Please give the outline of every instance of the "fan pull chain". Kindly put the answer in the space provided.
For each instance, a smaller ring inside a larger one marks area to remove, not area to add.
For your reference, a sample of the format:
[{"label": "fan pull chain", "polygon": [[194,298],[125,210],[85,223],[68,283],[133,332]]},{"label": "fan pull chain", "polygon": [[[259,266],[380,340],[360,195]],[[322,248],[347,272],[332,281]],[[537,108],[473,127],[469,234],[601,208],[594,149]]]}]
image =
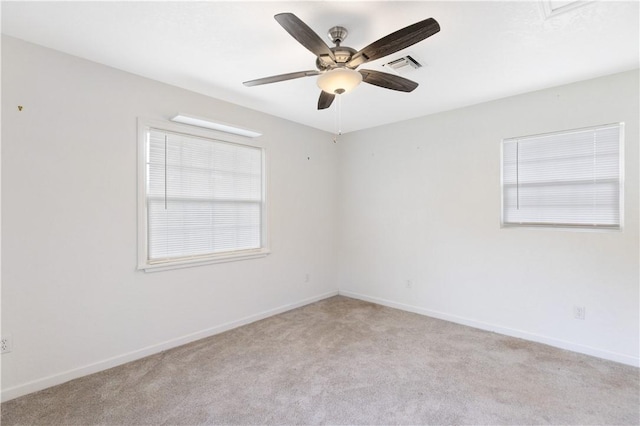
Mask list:
[{"label": "fan pull chain", "polygon": [[337,93],[336,98],[336,130],[336,134],[333,140],[336,144],[339,137],[342,133],[341,128],[341,95]]},{"label": "fan pull chain", "polygon": [[519,210],[520,208],[520,192],[519,183],[520,185],[519,178],[519,142],[516,142],[516,209]]}]

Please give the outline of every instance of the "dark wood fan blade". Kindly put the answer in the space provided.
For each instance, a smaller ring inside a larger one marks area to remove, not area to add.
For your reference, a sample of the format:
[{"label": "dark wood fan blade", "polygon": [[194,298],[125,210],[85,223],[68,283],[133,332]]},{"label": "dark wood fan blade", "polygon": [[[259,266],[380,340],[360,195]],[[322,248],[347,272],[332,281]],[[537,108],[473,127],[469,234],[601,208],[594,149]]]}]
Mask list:
[{"label": "dark wood fan blade", "polygon": [[376,41],[357,52],[347,64],[348,67],[353,69],[366,62],[378,59],[408,47],[427,38],[441,30],[437,21],[431,17],[427,19],[406,27],[390,34]]},{"label": "dark wood fan blade", "polygon": [[291,13],[281,13],[274,16],[274,17],[285,30],[302,45],[317,56],[328,56],[332,61],[336,61],[334,54],[329,47],[314,31],[295,15]]},{"label": "dark wood fan blade", "polygon": [[318,110],[329,108],[335,98],[336,95],[327,93],[328,92],[321,91],[321,93],[318,102]]},{"label": "dark wood fan blade", "polygon": [[267,84],[309,76],[314,76],[320,74],[319,71],[313,70],[303,71],[273,76],[258,79],[244,82],[242,83],[246,86],[253,86]]},{"label": "dark wood fan blade", "polygon": [[405,92],[412,92],[418,85],[418,83],[399,76],[373,70],[368,70],[359,70],[364,82],[381,87],[393,90]]}]

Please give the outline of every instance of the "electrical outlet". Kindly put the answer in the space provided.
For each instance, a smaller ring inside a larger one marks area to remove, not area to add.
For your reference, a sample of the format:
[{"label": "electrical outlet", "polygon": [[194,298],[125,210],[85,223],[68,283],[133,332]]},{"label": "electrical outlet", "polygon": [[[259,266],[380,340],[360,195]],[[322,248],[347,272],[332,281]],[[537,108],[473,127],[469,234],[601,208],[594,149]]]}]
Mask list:
[{"label": "electrical outlet", "polygon": [[586,312],[586,308],[583,306],[574,306],[574,310],[573,311],[575,320],[576,319],[584,320],[585,318]]},{"label": "electrical outlet", "polygon": [[413,287],[413,281],[411,280],[406,280],[405,286],[409,289]]},{"label": "electrical outlet", "polygon": [[12,350],[12,340],[11,335],[5,335],[0,338],[0,353],[4,353],[11,352]]},{"label": "electrical outlet", "polygon": [[305,278],[304,282],[306,283],[310,282],[310,275],[308,272],[306,275],[305,273]]}]

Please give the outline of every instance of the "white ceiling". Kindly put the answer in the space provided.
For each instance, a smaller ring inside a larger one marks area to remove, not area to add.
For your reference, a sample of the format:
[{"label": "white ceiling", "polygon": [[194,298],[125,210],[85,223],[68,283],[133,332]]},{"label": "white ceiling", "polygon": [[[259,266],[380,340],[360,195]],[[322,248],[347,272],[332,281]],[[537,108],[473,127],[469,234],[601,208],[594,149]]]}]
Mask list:
[{"label": "white ceiling", "polygon": [[[461,1],[307,2],[44,2],[2,2],[2,33],[120,69],[331,132],[341,129],[343,133],[434,113],[512,95],[632,69],[639,68],[639,2],[594,1],[575,8],[576,1]],[[329,28],[336,25],[345,26],[350,32],[343,45],[359,49],[396,30],[429,17],[436,19],[442,28],[439,33],[403,51],[367,64],[363,68],[382,70],[381,64],[409,53],[425,66],[405,76],[421,84],[413,93],[400,93],[365,84],[342,96],[340,120],[336,114],[338,103],[323,112],[316,109],[319,93],[314,76],[254,87],[244,87],[241,82],[276,74],[315,69],[315,56],[299,44],[272,18],[279,12],[293,12],[324,39]]]}]

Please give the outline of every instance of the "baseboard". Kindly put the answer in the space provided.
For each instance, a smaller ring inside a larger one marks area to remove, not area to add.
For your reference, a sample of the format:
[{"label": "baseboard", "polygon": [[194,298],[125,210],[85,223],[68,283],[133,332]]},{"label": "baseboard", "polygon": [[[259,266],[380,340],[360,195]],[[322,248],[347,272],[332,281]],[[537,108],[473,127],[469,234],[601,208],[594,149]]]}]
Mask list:
[{"label": "baseboard", "polygon": [[505,335],[545,344],[551,346],[608,360],[636,367],[640,367],[640,358],[591,347],[550,337],[489,323],[427,309],[412,305],[397,302],[381,298],[373,297],[349,291],[340,290],[339,294],[343,296],[366,301],[377,304],[447,321]]},{"label": "baseboard", "polygon": [[2,390],[1,397],[2,402],[45,389],[71,380],[102,371],[176,347],[205,338],[279,314],[294,309],[334,296],[338,295],[338,291],[333,291],[265,311],[243,318],[163,342],[124,354],[113,357],[74,369],[16,386]]}]

